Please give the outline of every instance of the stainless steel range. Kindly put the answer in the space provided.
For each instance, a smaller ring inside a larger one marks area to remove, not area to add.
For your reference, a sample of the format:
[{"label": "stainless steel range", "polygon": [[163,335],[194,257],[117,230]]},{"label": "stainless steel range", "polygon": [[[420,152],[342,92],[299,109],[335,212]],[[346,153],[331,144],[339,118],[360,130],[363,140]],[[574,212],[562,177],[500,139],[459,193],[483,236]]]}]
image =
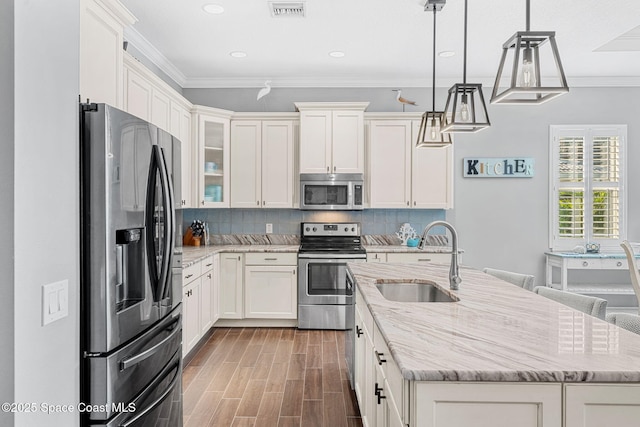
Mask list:
[{"label": "stainless steel range", "polygon": [[301,224],[301,244],[298,257],[298,328],[303,329],[327,329],[344,330],[348,328],[348,321],[353,315],[353,288],[348,284],[346,262],[366,262],[366,253],[361,243],[360,223],[319,223],[307,222]]}]

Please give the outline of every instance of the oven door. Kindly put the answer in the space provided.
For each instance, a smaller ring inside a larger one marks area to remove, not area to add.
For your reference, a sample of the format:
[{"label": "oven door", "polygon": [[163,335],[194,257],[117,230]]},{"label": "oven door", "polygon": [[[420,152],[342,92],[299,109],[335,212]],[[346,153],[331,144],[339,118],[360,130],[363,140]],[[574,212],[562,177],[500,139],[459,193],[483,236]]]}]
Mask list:
[{"label": "oven door", "polygon": [[299,270],[298,285],[298,304],[321,305],[325,304],[336,305],[352,304],[353,298],[353,290],[347,287],[346,272],[347,262],[356,262],[363,261],[363,259],[343,258],[304,258],[300,257],[298,263]]}]

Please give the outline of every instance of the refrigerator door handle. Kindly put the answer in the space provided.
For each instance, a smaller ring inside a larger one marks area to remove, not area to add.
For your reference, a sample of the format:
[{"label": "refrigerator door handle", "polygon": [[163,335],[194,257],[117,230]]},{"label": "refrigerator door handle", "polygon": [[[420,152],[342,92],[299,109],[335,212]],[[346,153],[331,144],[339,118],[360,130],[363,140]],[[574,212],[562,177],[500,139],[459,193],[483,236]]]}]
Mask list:
[{"label": "refrigerator door handle", "polygon": [[[173,229],[174,225],[172,197],[172,190],[165,162],[161,149],[158,145],[153,145],[147,193],[146,210],[147,224],[150,229],[147,233],[147,246],[151,278],[153,282],[154,301],[159,302],[164,299],[168,285],[171,259],[174,245],[173,238]],[[157,207],[155,200],[157,181],[158,175],[160,179],[162,202],[162,237],[162,252],[161,263],[159,267],[156,251],[156,240],[157,225],[161,220],[160,213],[155,211]]]},{"label": "refrigerator door handle", "polygon": [[159,351],[168,342],[177,334],[182,331],[177,326],[181,320],[179,315],[174,322],[168,327],[164,330],[172,328],[173,326],[174,330],[167,337],[157,344],[150,348],[134,356],[123,359],[120,363],[120,370],[123,371],[133,366],[150,357]]},{"label": "refrigerator door handle", "polygon": [[158,405],[172,392],[177,382],[182,376],[177,373],[179,373],[180,361],[177,361],[173,367],[172,365],[172,370],[176,367],[178,371],[169,385],[165,391],[154,402],[149,405],[142,411],[136,414],[136,416],[119,425],[118,427],[128,427],[133,425],[140,419],[155,408]]}]

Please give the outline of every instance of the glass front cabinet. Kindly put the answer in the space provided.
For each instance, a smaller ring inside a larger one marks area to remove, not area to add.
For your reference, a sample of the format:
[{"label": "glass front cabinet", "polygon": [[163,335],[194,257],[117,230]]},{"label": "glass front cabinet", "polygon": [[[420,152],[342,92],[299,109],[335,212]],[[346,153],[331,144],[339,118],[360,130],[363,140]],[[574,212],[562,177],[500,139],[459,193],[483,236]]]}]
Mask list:
[{"label": "glass front cabinet", "polygon": [[199,207],[229,207],[230,199],[229,195],[230,181],[229,176],[230,154],[230,123],[231,111],[213,108],[197,106],[193,110],[194,118],[193,122],[197,128],[194,132],[198,139],[198,152],[196,158],[197,184],[198,197],[197,202]]}]

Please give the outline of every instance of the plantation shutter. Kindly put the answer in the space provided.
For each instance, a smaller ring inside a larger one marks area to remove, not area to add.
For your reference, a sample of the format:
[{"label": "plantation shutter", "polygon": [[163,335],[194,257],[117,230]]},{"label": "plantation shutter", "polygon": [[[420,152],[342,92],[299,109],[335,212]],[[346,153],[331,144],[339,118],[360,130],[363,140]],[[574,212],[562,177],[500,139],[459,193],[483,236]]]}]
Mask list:
[{"label": "plantation shutter", "polygon": [[602,126],[598,127],[562,126],[551,126],[551,175],[550,222],[551,226],[550,243],[551,250],[570,250],[579,245],[583,245],[588,242],[600,243],[603,249],[615,249],[624,236],[624,208],[625,204],[624,177],[624,142],[626,135],[626,126]]}]

